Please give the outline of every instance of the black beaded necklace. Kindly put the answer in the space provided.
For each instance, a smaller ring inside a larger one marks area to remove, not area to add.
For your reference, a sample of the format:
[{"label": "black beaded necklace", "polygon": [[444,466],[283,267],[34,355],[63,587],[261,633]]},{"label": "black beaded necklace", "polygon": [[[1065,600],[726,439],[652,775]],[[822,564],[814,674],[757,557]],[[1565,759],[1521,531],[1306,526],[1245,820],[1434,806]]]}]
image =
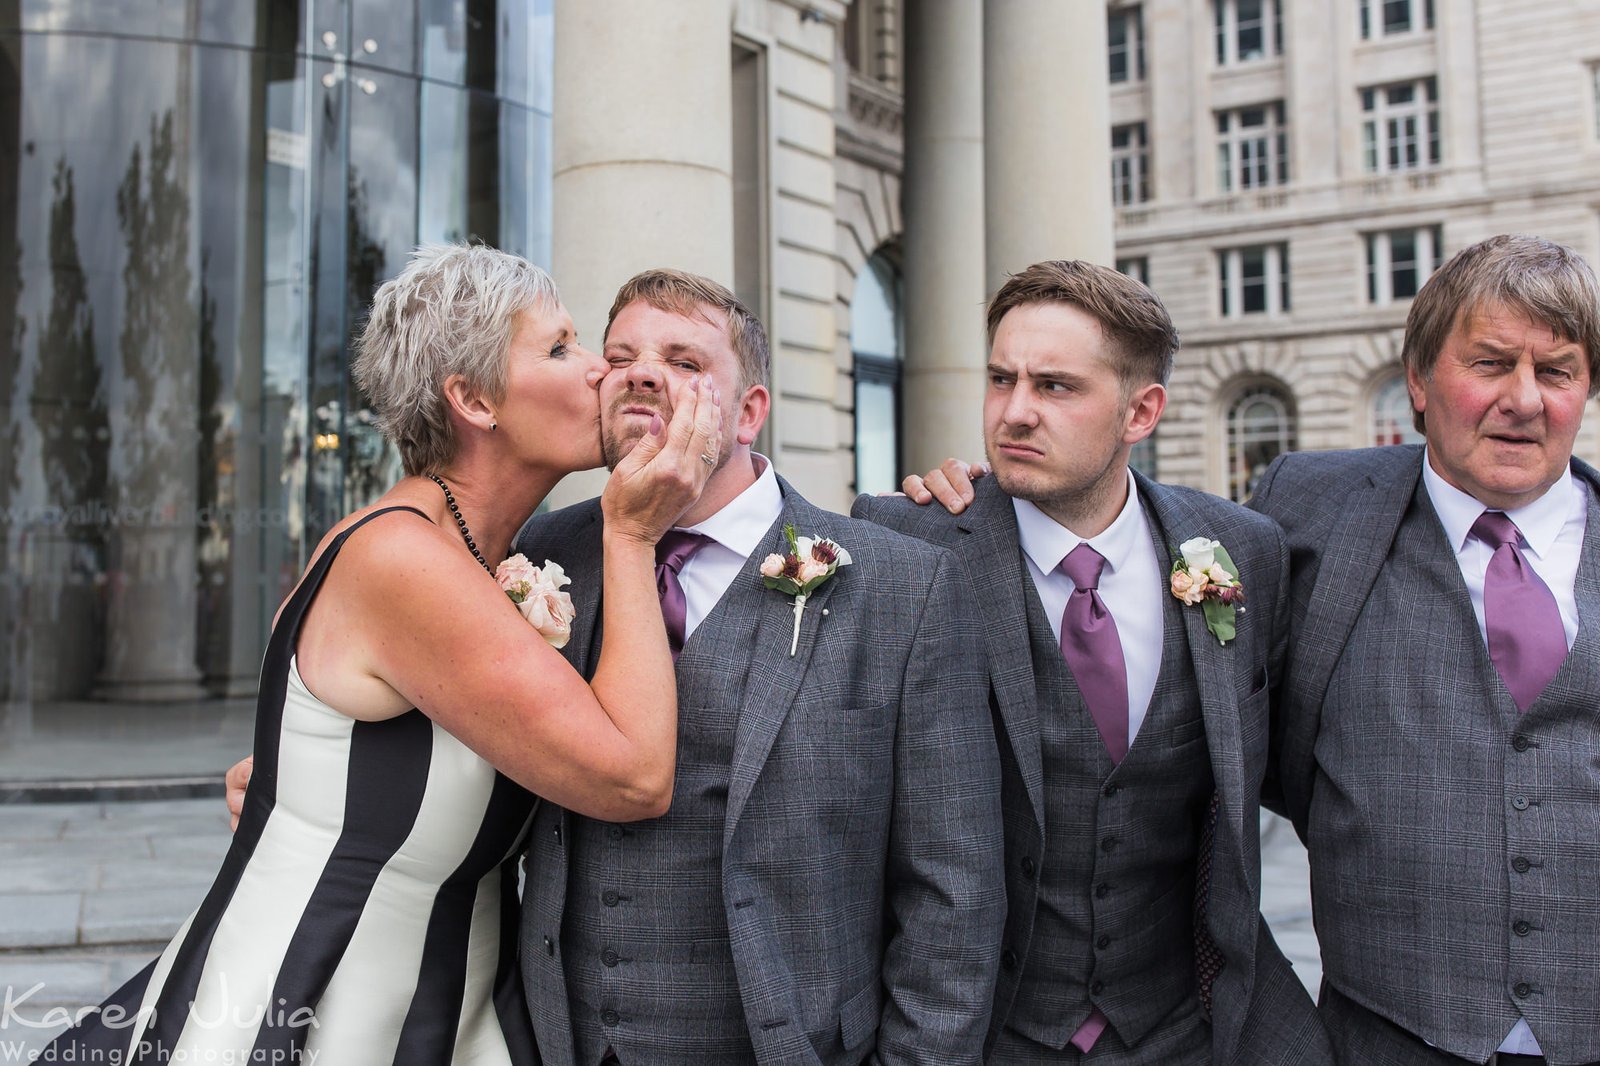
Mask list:
[{"label": "black beaded necklace", "polygon": [[438,475],[429,472],[426,476],[439,486],[443,492],[447,507],[458,526],[470,553],[487,572],[494,573],[485,558],[479,551],[449,487]]}]

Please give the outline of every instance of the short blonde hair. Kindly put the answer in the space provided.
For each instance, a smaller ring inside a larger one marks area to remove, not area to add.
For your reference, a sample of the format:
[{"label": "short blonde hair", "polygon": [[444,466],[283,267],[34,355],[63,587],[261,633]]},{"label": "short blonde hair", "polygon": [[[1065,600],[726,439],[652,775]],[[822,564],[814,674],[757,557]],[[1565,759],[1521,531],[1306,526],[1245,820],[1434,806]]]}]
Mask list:
[{"label": "short blonde hair", "polygon": [[396,445],[408,476],[440,471],[454,457],[457,445],[443,392],[444,380],[459,373],[471,389],[497,402],[504,397],[507,380],[507,351],[521,311],[550,312],[561,304],[555,285],[544,271],[520,257],[482,245],[424,244],[413,252],[404,271],[378,288],[367,319],[355,343],[352,375],[374,410],[376,426]]},{"label": "short blonde hair", "polygon": [[658,310],[687,317],[700,314],[705,306],[725,313],[729,342],[738,359],[741,373],[741,391],[758,384],[767,386],[770,372],[769,342],[764,327],[755,314],[725,287],[705,277],[681,271],[663,268],[643,271],[626,281],[617,294],[608,316],[607,333],[616,316],[630,304],[641,300]]}]

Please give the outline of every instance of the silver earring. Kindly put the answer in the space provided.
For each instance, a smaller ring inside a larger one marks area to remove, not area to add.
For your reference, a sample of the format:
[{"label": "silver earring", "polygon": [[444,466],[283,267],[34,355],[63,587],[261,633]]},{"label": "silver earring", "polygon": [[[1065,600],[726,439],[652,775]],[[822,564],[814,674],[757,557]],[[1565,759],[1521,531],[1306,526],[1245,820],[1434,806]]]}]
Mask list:
[{"label": "silver earring", "polygon": [[497,422],[491,422],[491,432],[497,429]]}]

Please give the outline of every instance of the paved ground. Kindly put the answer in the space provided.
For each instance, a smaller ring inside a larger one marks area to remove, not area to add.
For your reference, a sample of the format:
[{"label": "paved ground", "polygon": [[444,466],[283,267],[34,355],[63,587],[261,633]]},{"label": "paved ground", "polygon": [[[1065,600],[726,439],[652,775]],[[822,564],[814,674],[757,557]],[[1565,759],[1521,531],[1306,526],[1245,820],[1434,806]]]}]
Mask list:
[{"label": "paved ground", "polygon": [[[229,832],[220,798],[69,804],[28,803],[0,805],[0,1063],[25,1061],[65,1025],[63,1013],[100,1001],[150,960],[204,895],[226,850]],[[1288,825],[1274,818],[1264,823],[1263,909],[1279,942],[1308,988],[1315,989],[1322,973],[1310,921],[1308,877],[1304,853]]]}]

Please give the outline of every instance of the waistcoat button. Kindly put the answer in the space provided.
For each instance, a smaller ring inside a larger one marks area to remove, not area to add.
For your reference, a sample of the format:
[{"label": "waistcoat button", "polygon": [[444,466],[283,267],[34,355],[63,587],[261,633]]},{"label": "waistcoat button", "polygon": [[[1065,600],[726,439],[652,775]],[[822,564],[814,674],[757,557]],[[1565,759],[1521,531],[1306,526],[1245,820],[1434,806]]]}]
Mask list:
[{"label": "waistcoat button", "polygon": [[1518,856],[1513,859],[1511,864],[1513,869],[1519,873],[1527,873],[1531,866],[1530,862],[1526,857]]}]

